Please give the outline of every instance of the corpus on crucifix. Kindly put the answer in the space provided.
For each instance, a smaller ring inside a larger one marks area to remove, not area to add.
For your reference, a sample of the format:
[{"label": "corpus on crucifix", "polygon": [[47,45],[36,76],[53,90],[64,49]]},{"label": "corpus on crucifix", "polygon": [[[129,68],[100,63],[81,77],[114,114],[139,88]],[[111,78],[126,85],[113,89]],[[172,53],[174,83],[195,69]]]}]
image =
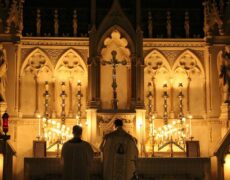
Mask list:
[{"label": "corpus on crucifix", "polygon": [[102,60],[102,65],[106,65],[107,64],[112,65],[112,82],[113,94],[112,105],[114,110],[117,110],[118,108],[118,104],[117,93],[116,88],[117,90],[117,86],[116,77],[117,79],[116,69],[118,64],[126,65],[127,63],[127,61],[125,60],[120,61],[117,59],[116,58],[117,52],[113,50],[111,53],[112,55],[112,59],[109,61]]}]

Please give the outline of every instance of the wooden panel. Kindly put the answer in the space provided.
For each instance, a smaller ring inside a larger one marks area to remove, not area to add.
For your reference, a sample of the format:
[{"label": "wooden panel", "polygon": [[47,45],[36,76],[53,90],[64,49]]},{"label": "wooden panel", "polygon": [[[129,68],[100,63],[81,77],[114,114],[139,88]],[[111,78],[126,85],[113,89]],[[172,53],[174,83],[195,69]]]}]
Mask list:
[{"label": "wooden panel", "polygon": [[33,156],[36,157],[46,157],[46,141],[33,141]]},{"label": "wooden panel", "polygon": [[199,141],[186,141],[186,153],[187,157],[200,157],[200,150]]}]

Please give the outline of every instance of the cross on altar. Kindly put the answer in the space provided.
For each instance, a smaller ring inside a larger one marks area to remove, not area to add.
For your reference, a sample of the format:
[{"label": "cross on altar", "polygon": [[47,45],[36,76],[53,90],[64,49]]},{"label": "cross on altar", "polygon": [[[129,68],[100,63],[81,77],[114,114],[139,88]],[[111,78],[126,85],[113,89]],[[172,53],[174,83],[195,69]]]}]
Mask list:
[{"label": "cross on altar", "polygon": [[116,87],[117,89],[116,74],[116,68],[118,64],[126,65],[127,63],[127,61],[126,60],[118,61],[118,59],[116,59],[117,52],[116,51],[112,51],[111,53],[112,55],[112,59],[109,61],[102,60],[102,65],[106,65],[107,64],[112,65],[112,82],[113,94],[112,105],[114,110],[117,110],[118,108],[118,103],[117,94]]}]

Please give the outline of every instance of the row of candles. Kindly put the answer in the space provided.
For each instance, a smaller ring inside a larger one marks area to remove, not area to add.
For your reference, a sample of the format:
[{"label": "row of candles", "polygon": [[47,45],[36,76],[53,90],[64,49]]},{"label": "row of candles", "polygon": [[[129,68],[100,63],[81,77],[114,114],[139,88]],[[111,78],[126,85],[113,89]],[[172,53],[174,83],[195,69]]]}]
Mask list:
[{"label": "row of candles", "polygon": [[[61,84],[61,95],[60,93],[61,101],[61,121],[53,120],[49,119],[49,96],[50,98],[49,89],[49,84],[47,80],[45,83],[45,91],[43,95],[45,100],[44,99],[44,104],[45,108],[44,109],[44,114],[42,118],[41,115],[36,116],[38,117],[38,139],[43,138],[48,141],[48,145],[50,143],[56,138],[63,140],[69,139],[69,138],[73,136],[69,129],[65,125],[65,117],[66,119],[65,112],[65,108],[66,104],[65,100],[67,96],[66,92],[65,91],[65,84],[63,81]],[[77,81],[77,91],[76,95],[77,101],[76,106],[76,124],[81,125],[81,105],[82,107],[81,100],[82,96],[81,85],[81,81]],[[43,130],[42,134],[41,130]],[[43,137],[41,136],[43,133]]]},{"label": "row of candles", "polygon": [[183,113],[183,96],[184,98],[182,91],[183,84],[179,82],[179,85],[180,91],[178,96],[179,100],[179,109],[178,120],[175,120],[170,123],[168,121],[168,109],[167,100],[169,96],[167,92],[167,84],[163,85],[164,92],[163,93],[163,111],[164,109],[163,115],[164,125],[156,130],[154,120],[155,122],[155,117],[153,112],[153,108],[152,104],[153,96],[154,89],[152,89],[152,85],[150,81],[148,84],[148,92],[147,96],[148,100],[148,116],[150,127],[150,132],[149,134],[152,140],[151,142],[152,144],[152,148],[153,154],[154,156],[154,148],[155,144],[162,145],[163,148],[167,143],[172,143],[181,144],[185,145],[184,139],[188,136],[192,139],[192,125],[191,123],[192,119],[192,115],[188,116],[189,121],[189,125],[186,121],[186,118]]}]

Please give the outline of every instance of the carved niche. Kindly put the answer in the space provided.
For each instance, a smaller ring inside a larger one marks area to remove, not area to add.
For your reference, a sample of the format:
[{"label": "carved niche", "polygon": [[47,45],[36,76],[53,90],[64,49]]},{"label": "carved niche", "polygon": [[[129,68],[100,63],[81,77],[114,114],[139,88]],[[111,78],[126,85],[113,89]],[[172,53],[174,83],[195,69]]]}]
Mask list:
[{"label": "carved niche", "polygon": [[114,121],[118,118],[123,120],[123,126],[126,131],[132,135],[134,135],[134,130],[135,114],[119,114],[119,113],[115,115],[116,114],[101,114],[99,113],[97,117],[97,118],[99,125],[99,132],[100,136],[102,136],[113,131],[114,129],[113,130],[114,125]]},{"label": "carved niche", "polygon": [[86,69],[86,67],[83,60],[82,59],[73,49],[70,49],[63,54],[56,66],[55,71],[55,76],[59,79],[64,81],[67,80],[72,79],[77,81],[78,80],[85,81]]},{"label": "carved niche", "polygon": [[34,76],[38,76],[42,73],[46,73],[44,74],[50,73],[54,72],[53,71],[52,65],[48,59],[48,58],[45,53],[41,50],[40,49],[36,49],[31,53],[30,54],[27,58],[22,67],[22,73],[20,74],[25,75],[23,74],[28,72],[32,73]]},{"label": "carved niche", "polygon": [[[116,75],[114,75],[114,70],[111,63],[107,65],[102,65],[102,63],[101,64],[100,72],[101,74],[100,79],[101,77],[101,85],[100,89],[101,97],[101,103],[102,109],[110,109],[112,106],[113,94],[113,90],[112,86],[114,77],[115,76],[117,86],[116,88],[118,103],[118,108],[121,109],[128,109],[130,106],[131,87],[130,80],[131,82],[130,60],[130,55],[131,53],[129,48],[128,47],[128,42],[126,38],[121,36],[121,34],[117,29],[113,30],[109,36],[105,38],[104,42],[104,46],[101,50],[101,56],[100,58],[101,62],[105,61],[110,62],[111,62],[112,58],[112,51],[116,51],[116,61],[119,62],[115,66]],[[121,64],[120,62],[125,60],[126,64]]]}]

